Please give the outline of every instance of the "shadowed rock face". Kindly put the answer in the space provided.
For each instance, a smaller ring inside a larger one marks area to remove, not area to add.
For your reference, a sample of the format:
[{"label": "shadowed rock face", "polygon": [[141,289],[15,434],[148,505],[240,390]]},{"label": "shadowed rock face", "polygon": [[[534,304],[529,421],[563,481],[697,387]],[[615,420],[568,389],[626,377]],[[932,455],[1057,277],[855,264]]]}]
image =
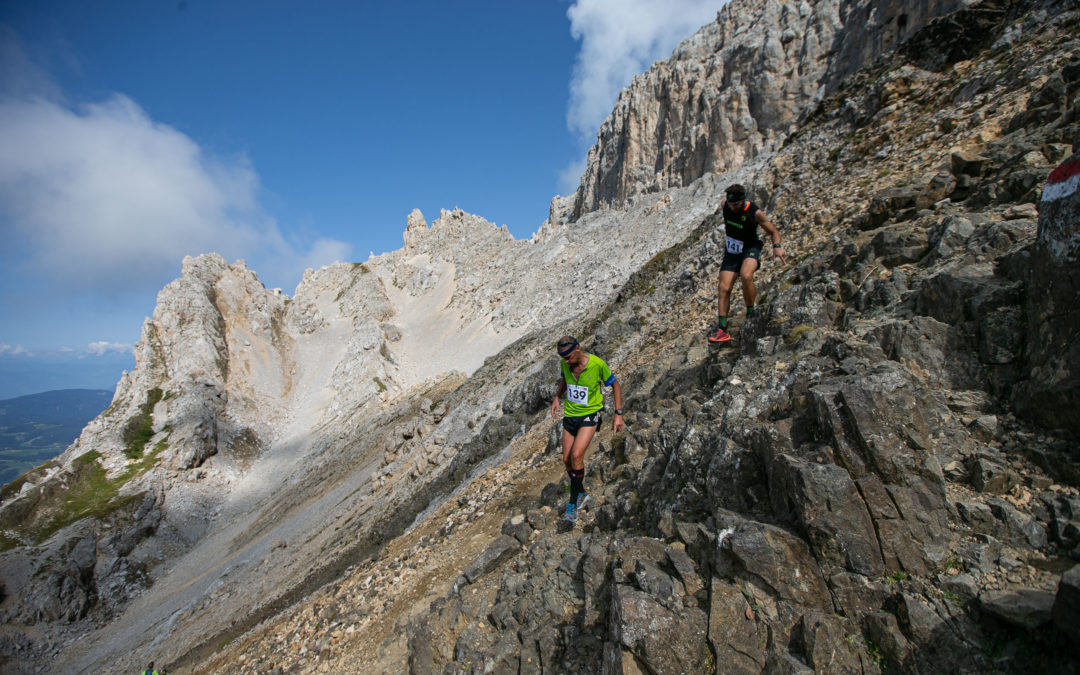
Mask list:
[{"label": "shadowed rock face", "polygon": [[[1030,257],[1031,270],[1028,285],[1027,349],[1025,355],[1027,381],[1017,387],[1016,402],[1017,411],[1050,428],[1063,428],[1080,435],[1080,381],[1075,370],[1080,362],[1080,305],[1077,301],[1080,296],[1080,157],[1073,155],[1050,174],[1039,207],[1039,226],[1037,240]],[[1080,89],[1080,61],[1070,65],[1075,79],[1070,83],[1073,93]]]}]

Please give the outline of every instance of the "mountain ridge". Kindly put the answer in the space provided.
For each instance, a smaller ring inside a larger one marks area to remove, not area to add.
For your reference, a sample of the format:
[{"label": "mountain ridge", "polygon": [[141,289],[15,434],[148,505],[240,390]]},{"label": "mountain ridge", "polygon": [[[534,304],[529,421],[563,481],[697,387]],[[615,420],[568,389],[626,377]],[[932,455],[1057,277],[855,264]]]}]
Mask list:
[{"label": "mountain ridge", "polygon": [[[445,212],[430,229],[416,211],[408,219],[403,250],[363,263],[311,271],[291,300],[266,291],[247,268],[212,256],[184,261],[184,276],[165,290],[138,348],[140,366],[118,386],[116,410],[90,426],[66,459],[72,469],[95,464],[117,479],[132,470],[120,432],[135,422],[151,427],[143,458],[162,462],[118,489],[136,499],[108,528],[80,520],[40,545],[39,562],[52,557],[75,572],[49,572],[3,603],[6,632],[19,622],[50,626],[57,640],[29,648],[78,670],[118,659],[135,668],[148,656],[182,669],[308,670],[376,663],[385,669],[525,668],[535,656],[550,670],[676,669],[749,660],[747,670],[849,667],[876,673],[872,650],[908,670],[926,667],[911,648],[937,635],[964,667],[980,667],[976,625],[940,589],[1003,615],[1008,605],[991,594],[1022,586],[1044,593],[1057,576],[1034,566],[1071,546],[1068,443],[1042,441],[1007,411],[1025,374],[1024,348],[993,329],[1001,319],[1026,313],[1023,270],[1035,235],[1039,186],[1076,132],[1073,78],[1065,37],[1078,18],[1059,3],[1018,4],[1023,20],[1008,43],[932,72],[901,61],[873,64],[807,114],[807,125],[772,154],[723,176],[706,175],[684,188],[637,194],[627,205],[549,222],[500,269],[482,253],[508,241],[490,222],[459,212]],[[545,418],[555,372],[550,337],[575,332],[625,376],[629,433],[590,454],[597,504],[583,534],[552,527],[560,490],[552,426]],[[780,223],[796,266],[763,268],[761,314],[737,327],[736,349],[712,353],[702,337],[712,311],[717,246],[711,220],[724,184],[743,181]],[[458,375],[446,370],[461,356],[422,369],[406,333],[445,326],[466,346],[483,345]],[[700,644],[636,640],[638,610],[649,610]],[[601,267],[575,254],[587,241],[607,243],[620,263]],[[396,604],[397,589],[421,568],[432,580],[406,607]],[[763,563],[765,552],[803,570],[827,570],[797,582]],[[2,553],[6,577],[30,579],[35,570]],[[52,653],[94,620],[102,623],[73,649]],[[260,416],[268,389],[294,402]],[[524,280],[536,299],[517,294],[507,279]],[[911,113],[952,98],[926,119]]]}]

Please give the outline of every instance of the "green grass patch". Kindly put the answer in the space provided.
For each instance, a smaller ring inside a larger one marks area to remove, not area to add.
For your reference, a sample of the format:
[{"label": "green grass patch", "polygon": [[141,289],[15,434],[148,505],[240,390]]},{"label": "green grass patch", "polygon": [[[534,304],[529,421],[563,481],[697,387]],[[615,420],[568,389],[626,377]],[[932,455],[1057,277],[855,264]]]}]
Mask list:
[{"label": "green grass patch", "polygon": [[646,263],[645,267],[657,272],[664,273],[670,270],[673,256],[670,252],[670,249],[665,249],[653,256],[648,263]]},{"label": "green grass patch", "polygon": [[134,495],[114,503],[121,481],[109,481],[103,468],[98,461],[101,455],[94,450],[77,458],[73,464],[73,478],[66,493],[58,494],[56,503],[44,505],[45,517],[40,520],[34,519],[27,533],[37,542],[43,541],[62,528],[84,518],[91,517],[100,518],[136,500],[141,500],[141,496]]},{"label": "green grass patch", "polygon": [[378,388],[377,393],[382,393],[388,390],[387,386],[377,377],[374,377],[373,380]]},{"label": "green grass patch", "polygon": [[908,579],[909,575],[903,571],[898,571],[890,575],[885,578],[885,583],[892,585]]},{"label": "green grass patch", "polygon": [[799,324],[793,328],[786,338],[787,344],[794,344],[799,341],[799,340],[803,334],[814,330],[814,327],[806,324]]},{"label": "green grass patch", "polygon": [[[84,518],[104,519],[125,509],[132,510],[142,501],[144,493],[118,497],[119,491],[128,481],[145,473],[157,463],[160,455],[167,446],[167,440],[161,440],[147,455],[132,463],[118,477],[110,479],[100,461],[101,455],[96,450],[85,453],[73,461],[66,487],[55,480],[34,488],[34,492],[11,505],[0,518],[0,550],[6,550],[26,542],[41,543],[59,530]],[[4,534],[3,530],[14,532],[15,537]]]},{"label": "green grass patch", "polygon": [[156,387],[148,391],[145,403],[140,406],[139,412],[126,422],[122,432],[122,440],[124,444],[124,454],[131,460],[142,458],[146,443],[153,437],[153,407],[163,398],[163,391]]}]

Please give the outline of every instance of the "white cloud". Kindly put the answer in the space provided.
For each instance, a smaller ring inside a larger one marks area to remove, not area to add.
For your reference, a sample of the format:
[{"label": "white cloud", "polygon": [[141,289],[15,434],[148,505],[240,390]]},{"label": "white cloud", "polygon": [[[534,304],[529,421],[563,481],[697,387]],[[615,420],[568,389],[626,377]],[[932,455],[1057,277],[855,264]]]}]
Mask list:
[{"label": "white cloud", "polygon": [[0,355],[17,356],[24,356],[31,357],[34,355],[21,345],[17,345],[13,346],[5,343],[0,343]]},{"label": "white cloud", "polygon": [[582,43],[572,77],[568,117],[568,124],[571,130],[586,136],[592,136],[612,108],[619,91],[629,83],[633,76],[645,70],[658,59],[667,57],[678,43],[715,19],[716,13],[726,2],[722,0],[577,0],[568,10],[567,15],[571,22],[571,34]]},{"label": "white cloud", "polygon": [[98,356],[102,356],[107,352],[130,353],[133,349],[132,345],[113,342],[102,341],[98,341],[88,344],[86,350],[90,353]]},{"label": "white cloud", "polygon": [[[620,90],[627,86],[634,76],[646,70],[658,59],[666,58],[679,43],[715,18],[717,12],[728,0],[577,0],[567,11],[573,37],[581,42],[571,82],[567,116],[568,127],[586,147],[595,141],[595,135],[603,121],[612,110]],[[569,183],[566,175],[560,175],[560,191]],[[561,174],[569,174],[576,169],[572,163]],[[571,190],[577,188],[577,176],[574,176]]]},{"label": "white cloud", "polygon": [[[21,257],[24,272],[63,285],[79,284],[106,295],[137,289],[153,292],[177,273],[183,255],[218,252],[228,259],[246,258],[258,272],[262,262],[269,262],[289,283],[297,282],[305,266],[332,262],[319,256],[348,257],[349,245],[321,238],[308,248],[285,239],[275,221],[258,205],[259,179],[246,156],[218,157],[202,148],[194,140],[170,126],[153,121],[135,101],[119,93],[99,102],[71,106],[50,93],[39,70],[23,58],[24,72],[9,66],[0,71],[0,189],[0,225],[26,249]],[[20,53],[10,33],[0,33],[0,54]]]}]

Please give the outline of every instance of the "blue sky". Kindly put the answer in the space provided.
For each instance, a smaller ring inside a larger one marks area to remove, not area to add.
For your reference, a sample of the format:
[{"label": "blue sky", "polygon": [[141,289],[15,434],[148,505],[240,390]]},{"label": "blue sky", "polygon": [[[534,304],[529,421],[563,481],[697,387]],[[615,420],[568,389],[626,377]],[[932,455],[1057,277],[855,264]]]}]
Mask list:
[{"label": "blue sky", "polygon": [[133,367],[132,347],[161,287],[179,275],[182,256],[215,251],[232,261],[243,257],[266,285],[292,292],[305,269],[398,249],[408,212],[418,207],[431,223],[442,209],[463,208],[527,238],[544,221],[551,197],[573,191],[596,131],[624,84],[716,15],[722,0],[483,0],[393,3],[280,0],[116,0],[108,2],[0,0],[0,284],[0,399],[66,386],[112,388],[123,369]]}]

